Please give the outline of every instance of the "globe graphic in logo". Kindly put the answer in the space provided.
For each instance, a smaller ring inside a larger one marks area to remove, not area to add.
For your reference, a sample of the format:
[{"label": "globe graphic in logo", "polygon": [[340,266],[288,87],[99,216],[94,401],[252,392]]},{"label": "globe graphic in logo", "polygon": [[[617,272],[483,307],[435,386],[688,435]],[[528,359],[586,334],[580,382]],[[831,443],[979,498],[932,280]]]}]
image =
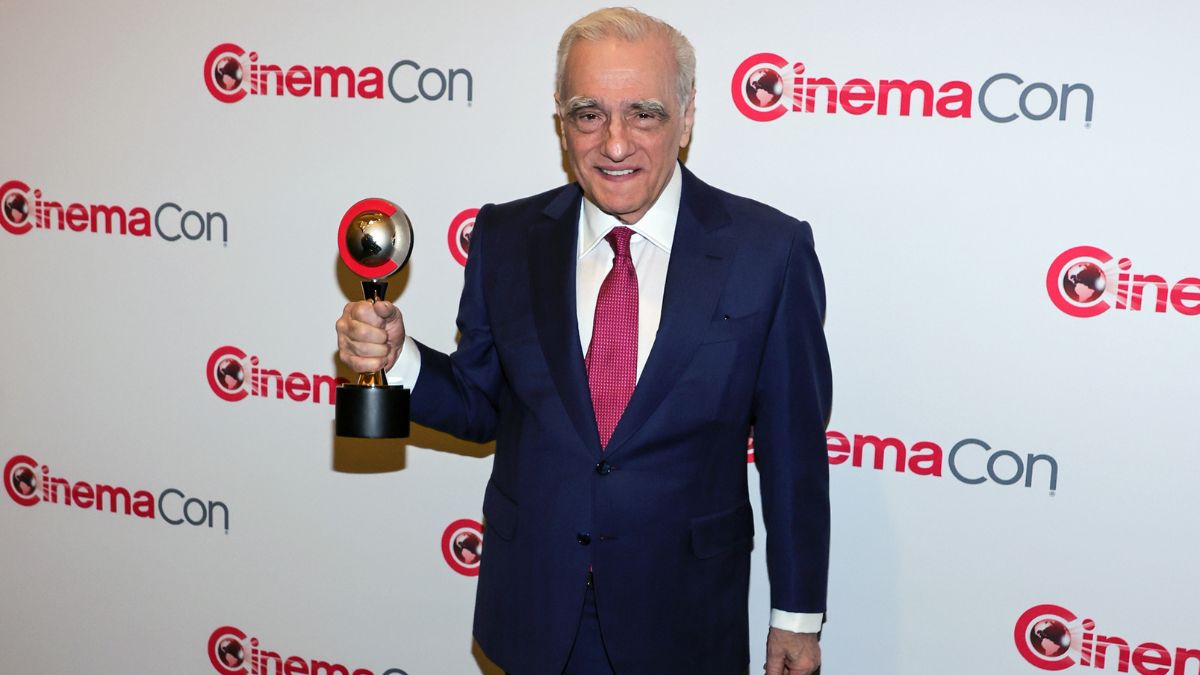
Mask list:
[{"label": "globe graphic in logo", "polygon": [[773,69],[764,67],[753,71],[747,80],[745,91],[748,101],[759,108],[771,108],[780,100],[783,94],[783,84],[780,74]]},{"label": "globe graphic in logo", "polygon": [[469,253],[471,237],[473,232],[474,220],[464,226],[463,226],[459,234],[459,245],[464,253]]},{"label": "globe graphic in logo", "polygon": [[1069,267],[1064,274],[1062,283],[1064,291],[1069,298],[1079,303],[1087,304],[1095,302],[1100,299],[1107,286],[1106,275],[1098,265],[1090,262],[1079,262]]},{"label": "globe graphic in logo", "polygon": [[217,367],[217,382],[225,389],[229,391],[235,391],[239,389],[244,382],[245,373],[242,365],[237,359],[227,358],[221,361]]},{"label": "globe graphic in logo", "polygon": [[215,83],[223,90],[228,91],[232,91],[238,88],[241,84],[243,80],[242,64],[238,59],[231,56],[227,56],[218,60],[214,68],[213,77]]},{"label": "globe graphic in logo", "polygon": [[1055,619],[1042,619],[1034,624],[1031,629],[1029,635],[1030,644],[1037,653],[1047,657],[1055,657],[1066,653],[1071,644],[1071,635],[1065,624]]},{"label": "globe graphic in logo", "polygon": [[38,481],[34,472],[29,467],[21,467],[14,472],[11,476],[12,484],[17,493],[23,496],[28,496],[32,494],[36,491],[38,485]]},{"label": "globe graphic in logo", "polygon": [[6,216],[11,223],[16,224],[24,222],[28,216],[28,203],[25,197],[20,194],[12,194],[4,203],[3,207]]}]

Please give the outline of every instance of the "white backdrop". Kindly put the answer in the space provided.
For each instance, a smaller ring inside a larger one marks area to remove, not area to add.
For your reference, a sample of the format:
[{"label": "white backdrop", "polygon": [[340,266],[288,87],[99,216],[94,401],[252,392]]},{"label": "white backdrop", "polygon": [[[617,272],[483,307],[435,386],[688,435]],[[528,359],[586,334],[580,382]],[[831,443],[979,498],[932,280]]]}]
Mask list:
[{"label": "white backdrop", "polygon": [[[332,324],[357,283],[337,262],[336,227],[345,209],[366,195],[401,203],[417,229],[412,264],[391,283],[412,335],[450,351],[462,272],[447,239],[461,211],[542,191],[566,179],[552,118],[553,54],[562,27],[595,6],[563,3],[23,3],[0,0],[3,109],[0,181],[4,383],[0,387],[0,452],[7,491],[0,499],[6,601],[0,614],[3,673],[230,673],[212,654],[226,638],[243,644],[244,669],[284,672],[254,655],[272,651],[295,672],[405,675],[496,672],[470,643],[474,577],[442,545],[453,523],[478,520],[491,450],[417,428],[408,443],[334,441],[328,393],[313,382],[339,374]],[[1119,671],[1123,638],[1132,672],[1200,674],[1196,513],[1200,247],[1194,216],[1200,160],[1194,2],[762,3],[744,7],[662,0],[640,5],[688,34],[699,55],[697,129],[686,163],[707,182],[772,204],[813,224],[830,294],[827,326],[837,392],[830,436],[835,523],[824,673],[1017,674],[1072,667]],[[253,95],[225,104],[205,85],[205,60],[224,43],[241,47],[242,92],[262,65],[298,66],[293,89],[320,66],[347,66],[370,97],[339,95]],[[966,83],[969,116],[922,115],[920,92],[905,116],[893,91],[886,114],[858,78],[880,91],[884,80]],[[769,69],[785,83],[778,120],[752,121],[732,79],[741,66]],[[761,544],[752,581],[752,673],[759,669],[768,612]],[[832,114],[818,85],[813,113],[789,109],[799,61],[805,78],[828,78],[842,93]],[[101,205],[123,209],[135,234],[106,234]],[[274,368],[293,383],[280,399],[269,374],[260,396],[254,374]],[[223,386],[211,371],[232,358],[245,380]],[[1122,290],[1144,285],[1141,309]]]}]

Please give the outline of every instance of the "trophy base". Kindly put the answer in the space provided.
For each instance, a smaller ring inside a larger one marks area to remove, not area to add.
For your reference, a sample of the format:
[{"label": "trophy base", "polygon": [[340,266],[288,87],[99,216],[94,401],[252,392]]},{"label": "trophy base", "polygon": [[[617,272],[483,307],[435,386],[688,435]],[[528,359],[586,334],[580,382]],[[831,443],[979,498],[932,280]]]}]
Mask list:
[{"label": "trophy base", "polygon": [[338,387],[335,408],[335,432],[337,436],[380,439],[405,438],[409,436],[410,390],[400,386],[366,386],[350,384],[343,384]]}]

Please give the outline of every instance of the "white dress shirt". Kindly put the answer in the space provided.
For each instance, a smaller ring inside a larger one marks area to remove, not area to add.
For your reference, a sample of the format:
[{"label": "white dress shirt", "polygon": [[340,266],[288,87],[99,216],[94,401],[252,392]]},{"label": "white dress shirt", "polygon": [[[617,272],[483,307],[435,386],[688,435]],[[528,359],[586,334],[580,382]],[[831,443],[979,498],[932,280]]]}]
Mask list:
[{"label": "white dress shirt", "polygon": [[[589,199],[582,200],[577,241],[576,306],[582,353],[586,354],[593,331],[595,308],[601,285],[612,267],[614,251],[604,238],[615,226],[626,226],[634,231],[630,241],[630,251],[637,277],[639,293],[638,304],[639,317],[637,375],[639,379],[655,340],[660,323],[667,271],[681,199],[682,173],[677,166],[662,193],[646,214],[636,223],[626,225],[614,216],[604,212]],[[414,388],[420,371],[420,353],[411,337],[407,336],[396,363],[389,373],[389,380]],[[823,613],[797,613],[771,609],[770,626],[791,631],[813,633],[820,631]]]}]

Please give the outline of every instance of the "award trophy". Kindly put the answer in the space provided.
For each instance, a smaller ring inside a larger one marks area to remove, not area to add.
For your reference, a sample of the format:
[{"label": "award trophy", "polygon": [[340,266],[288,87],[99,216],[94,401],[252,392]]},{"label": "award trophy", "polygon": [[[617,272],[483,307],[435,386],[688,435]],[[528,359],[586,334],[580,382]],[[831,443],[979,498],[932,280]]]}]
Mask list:
[{"label": "award trophy", "polygon": [[[362,285],[365,299],[372,302],[383,299],[388,285],[384,279],[400,270],[408,261],[413,245],[413,231],[410,220],[397,205],[383,199],[367,198],[353,205],[342,218],[339,231],[339,250],[342,261],[351,271],[363,278]],[[359,373],[357,384],[344,383],[338,386],[335,407],[335,430],[337,436],[368,438],[403,438],[409,436],[409,413],[410,391],[401,386],[388,386],[384,372]]]}]

